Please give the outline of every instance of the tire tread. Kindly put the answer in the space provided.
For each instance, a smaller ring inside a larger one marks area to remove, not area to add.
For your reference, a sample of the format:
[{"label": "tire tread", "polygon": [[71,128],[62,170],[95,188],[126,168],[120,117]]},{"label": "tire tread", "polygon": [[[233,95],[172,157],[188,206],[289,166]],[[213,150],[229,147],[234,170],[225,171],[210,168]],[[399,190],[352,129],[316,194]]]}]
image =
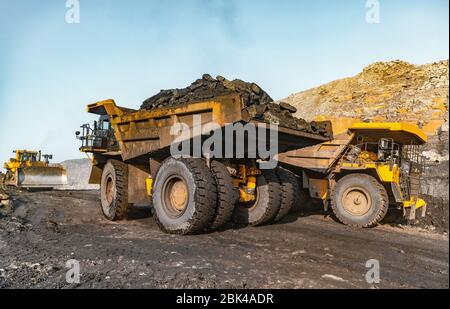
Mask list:
[{"label": "tire tread", "polygon": [[298,198],[300,193],[299,188],[297,177],[291,172],[281,167],[277,167],[277,174],[280,183],[281,201],[280,209],[274,220],[276,222],[281,220],[288,215],[293,208],[296,198]]},{"label": "tire tread", "polygon": [[234,208],[239,196],[238,190],[233,184],[233,180],[227,169],[225,165],[218,161],[211,161],[211,170],[216,182],[217,188],[217,206],[213,220],[210,226],[211,229],[219,229],[224,225],[231,220],[233,214]]},{"label": "tire tread", "polygon": [[[213,218],[215,212],[215,208],[210,206],[216,205],[217,197],[217,191],[214,179],[211,172],[206,165],[205,161],[201,159],[182,158],[177,161],[183,162],[192,174],[196,187],[194,199],[196,207],[195,208],[194,214],[187,227],[183,229],[171,230],[167,229],[160,221],[157,215],[155,216],[155,220],[160,229],[165,232],[171,234],[187,235],[200,233],[206,230],[210,224]],[[158,171],[158,173],[164,170],[164,161]],[[167,160],[174,160],[172,157]]]}]

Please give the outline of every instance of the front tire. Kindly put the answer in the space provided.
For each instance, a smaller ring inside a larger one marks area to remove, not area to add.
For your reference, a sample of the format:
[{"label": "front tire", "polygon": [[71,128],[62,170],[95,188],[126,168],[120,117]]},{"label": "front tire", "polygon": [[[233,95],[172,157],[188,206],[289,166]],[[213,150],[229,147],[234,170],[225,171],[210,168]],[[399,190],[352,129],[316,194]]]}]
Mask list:
[{"label": "front tire", "polygon": [[216,183],[204,160],[200,159],[179,159],[169,158],[163,162],[158,171],[155,181],[153,195],[153,205],[155,212],[155,218],[159,227],[166,233],[183,235],[200,233],[206,230],[212,221],[215,211],[217,200],[217,194]]},{"label": "front tire", "polygon": [[370,175],[362,174],[350,174],[340,179],[333,189],[331,202],[332,210],[339,221],[346,225],[362,228],[366,228],[376,226],[386,215],[388,208],[388,196],[386,190],[378,180]]}]

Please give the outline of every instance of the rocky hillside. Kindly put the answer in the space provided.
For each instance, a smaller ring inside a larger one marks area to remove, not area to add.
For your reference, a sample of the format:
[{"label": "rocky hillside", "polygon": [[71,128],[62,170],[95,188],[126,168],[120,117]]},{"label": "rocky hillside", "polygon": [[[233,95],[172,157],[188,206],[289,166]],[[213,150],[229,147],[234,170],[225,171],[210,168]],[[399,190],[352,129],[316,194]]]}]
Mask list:
[{"label": "rocky hillside", "polygon": [[419,125],[429,135],[429,142],[426,146],[423,153],[429,160],[429,166],[427,170],[422,189],[424,197],[430,202],[430,214],[427,219],[429,224],[448,230],[449,171],[448,119],[449,87],[449,81],[448,60],[430,64],[415,65],[402,61],[378,62],[368,66],[356,76],[334,81],[316,88],[293,94],[281,101],[291,104],[297,108],[296,116],[309,120],[317,120],[332,119],[335,134],[343,131],[356,121],[402,121]]},{"label": "rocky hillside", "polygon": [[298,108],[297,116],[309,120],[320,119],[324,117],[340,118],[340,123],[336,123],[336,129],[340,130],[346,127],[340,124],[343,118],[349,122],[353,119],[361,119],[377,121],[393,120],[398,121],[408,121],[421,125],[426,132],[432,135],[439,129],[448,118],[448,90],[449,84],[448,73],[448,60],[440,62],[418,66],[402,61],[378,62],[368,66],[359,74],[353,77],[334,81],[316,88],[293,94],[281,101],[289,103]]}]

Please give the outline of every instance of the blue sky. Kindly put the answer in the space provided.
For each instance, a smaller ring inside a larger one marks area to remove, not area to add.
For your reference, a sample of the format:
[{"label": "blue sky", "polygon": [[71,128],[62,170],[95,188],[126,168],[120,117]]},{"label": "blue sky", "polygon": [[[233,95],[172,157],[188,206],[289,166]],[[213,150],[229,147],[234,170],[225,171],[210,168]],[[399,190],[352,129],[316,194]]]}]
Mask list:
[{"label": "blue sky", "polygon": [[371,62],[400,59],[420,64],[449,58],[449,4],[447,0],[380,0],[380,24],[366,23],[366,0],[180,0],[81,0],[80,24],[69,24],[65,22],[66,0],[0,0],[0,161],[6,160],[14,148],[31,148],[53,153],[56,161],[81,157],[74,135],[80,124],[93,121],[93,117],[85,113],[85,104],[112,97],[120,105],[136,108],[146,98],[165,88],[184,87],[204,73],[258,82],[275,100],[338,78],[354,75]]}]

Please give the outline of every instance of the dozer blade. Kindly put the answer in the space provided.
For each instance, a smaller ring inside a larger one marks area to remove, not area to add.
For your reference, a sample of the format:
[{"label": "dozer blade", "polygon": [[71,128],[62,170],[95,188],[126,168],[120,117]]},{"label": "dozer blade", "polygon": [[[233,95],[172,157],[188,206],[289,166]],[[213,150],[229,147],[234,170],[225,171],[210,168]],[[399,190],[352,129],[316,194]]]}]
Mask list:
[{"label": "dozer blade", "polygon": [[67,183],[67,174],[66,170],[62,167],[58,166],[50,166],[48,167],[31,167],[20,169],[18,171],[17,186],[23,188],[52,188],[68,184]]}]

